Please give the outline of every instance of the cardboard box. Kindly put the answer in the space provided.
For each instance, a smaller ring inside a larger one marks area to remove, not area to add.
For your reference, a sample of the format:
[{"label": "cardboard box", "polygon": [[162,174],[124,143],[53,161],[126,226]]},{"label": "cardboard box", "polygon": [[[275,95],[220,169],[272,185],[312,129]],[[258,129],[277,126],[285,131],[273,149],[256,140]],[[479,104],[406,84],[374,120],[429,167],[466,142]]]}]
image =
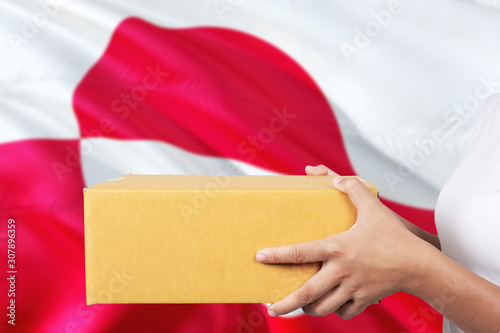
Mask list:
[{"label": "cardboard box", "polygon": [[[320,269],[320,263],[293,265],[288,264],[272,265],[259,263],[255,259],[256,252],[265,247],[285,245],[322,238],[349,229],[356,219],[356,210],[346,195],[333,188],[333,176],[226,176],[190,175],[139,175],[131,174],[87,188],[84,194],[86,279],[87,304],[114,303],[255,303],[276,302],[300,286]],[[366,182],[370,190],[377,196],[376,188]]]}]

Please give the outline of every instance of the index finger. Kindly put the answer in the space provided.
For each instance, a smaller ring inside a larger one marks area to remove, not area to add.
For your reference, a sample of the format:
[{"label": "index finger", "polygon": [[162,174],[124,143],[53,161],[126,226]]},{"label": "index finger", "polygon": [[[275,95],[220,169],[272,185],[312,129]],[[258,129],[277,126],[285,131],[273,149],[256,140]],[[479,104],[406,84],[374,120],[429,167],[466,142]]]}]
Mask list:
[{"label": "index finger", "polygon": [[314,275],[299,288],[288,295],[282,300],[273,304],[268,307],[268,312],[270,316],[278,316],[288,313],[312,303],[322,297],[326,293],[340,284],[341,276],[325,271],[324,267]]},{"label": "index finger", "polygon": [[291,245],[287,245],[276,247],[265,248],[258,251],[256,255],[256,260],[263,263],[267,263],[271,264],[276,263],[289,263],[296,264],[322,261],[327,259],[327,253],[323,240],[313,240]]}]

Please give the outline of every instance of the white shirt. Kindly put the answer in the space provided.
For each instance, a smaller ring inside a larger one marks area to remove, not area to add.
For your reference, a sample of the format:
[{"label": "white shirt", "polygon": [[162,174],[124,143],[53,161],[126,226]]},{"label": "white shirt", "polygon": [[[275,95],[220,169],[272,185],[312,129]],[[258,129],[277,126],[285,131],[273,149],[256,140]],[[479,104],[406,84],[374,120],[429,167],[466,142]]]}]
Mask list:
[{"label": "white shirt", "polygon": [[[435,212],[435,220],[439,238],[441,243],[442,252],[458,263],[495,284],[500,286],[500,93],[488,98],[481,111],[479,125],[471,146],[458,167],[440,193]],[[454,325],[444,318],[443,327],[443,332],[463,332]]]}]

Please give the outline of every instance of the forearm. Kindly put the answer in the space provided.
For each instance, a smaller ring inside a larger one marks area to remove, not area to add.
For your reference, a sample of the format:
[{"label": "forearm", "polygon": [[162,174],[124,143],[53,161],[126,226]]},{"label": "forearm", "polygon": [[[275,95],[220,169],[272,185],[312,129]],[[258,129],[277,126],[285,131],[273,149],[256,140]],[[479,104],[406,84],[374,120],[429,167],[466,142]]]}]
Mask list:
[{"label": "forearm", "polygon": [[500,332],[500,287],[492,283],[455,262],[441,252],[427,245],[426,250],[421,252],[421,256],[415,266],[415,271],[412,275],[414,279],[409,279],[409,284],[405,291],[418,296],[430,304],[445,317],[466,332],[492,332],[496,333]]},{"label": "forearm", "polygon": [[406,226],[406,228],[418,237],[424,240],[432,245],[441,251],[441,247],[440,242],[438,236],[428,232],[420,228],[404,218],[394,212],[393,212],[396,217]]}]

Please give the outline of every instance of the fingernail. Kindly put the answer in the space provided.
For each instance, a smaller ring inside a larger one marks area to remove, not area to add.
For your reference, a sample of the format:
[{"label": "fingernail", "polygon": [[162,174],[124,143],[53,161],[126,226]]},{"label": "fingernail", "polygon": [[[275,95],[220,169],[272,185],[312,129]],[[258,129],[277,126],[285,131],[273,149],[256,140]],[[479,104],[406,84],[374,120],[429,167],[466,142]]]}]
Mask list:
[{"label": "fingernail", "polygon": [[264,262],[266,259],[265,255],[261,253],[257,253],[256,256],[256,260],[260,262]]},{"label": "fingernail", "polygon": [[338,177],[335,177],[333,181],[335,183],[333,184],[337,184],[341,182],[344,178],[340,176],[336,176]]},{"label": "fingernail", "polygon": [[272,317],[276,317],[278,315],[273,310],[268,308],[268,315]]}]

